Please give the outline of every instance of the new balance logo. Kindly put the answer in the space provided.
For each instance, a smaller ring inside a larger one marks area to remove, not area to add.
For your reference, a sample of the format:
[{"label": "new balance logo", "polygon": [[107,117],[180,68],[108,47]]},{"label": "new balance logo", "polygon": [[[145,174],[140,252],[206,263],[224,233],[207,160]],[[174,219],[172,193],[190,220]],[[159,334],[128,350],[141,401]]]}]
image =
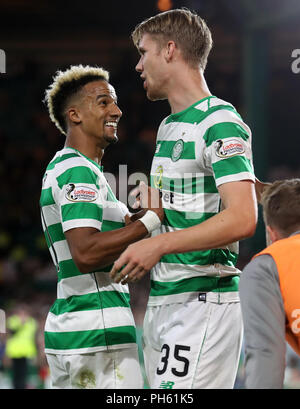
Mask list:
[{"label": "new balance logo", "polygon": [[159,387],[159,389],[173,389],[173,387],[175,383],[176,382],[168,381],[162,381]]}]

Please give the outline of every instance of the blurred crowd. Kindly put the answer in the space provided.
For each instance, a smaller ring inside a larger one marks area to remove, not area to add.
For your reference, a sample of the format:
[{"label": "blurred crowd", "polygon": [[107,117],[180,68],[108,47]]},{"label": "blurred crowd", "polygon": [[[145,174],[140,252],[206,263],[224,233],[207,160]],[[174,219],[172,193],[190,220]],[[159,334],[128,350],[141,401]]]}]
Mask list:
[{"label": "blurred crowd", "polygon": [[[42,71],[38,64],[32,62],[20,63],[17,71],[0,78],[0,140],[1,146],[0,175],[2,190],[0,201],[0,309],[5,310],[7,321],[7,334],[0,334],[0,388],[14,388],[14,357],[9,355],[6,347],[8,340],[19,331],[15,328],[10,328],[9,320],[12,316],[19,324],[20,330],[31,319],[32,342],[35,346],[34,350],[28,358],[28,376],[25,387],[38,388],[47,388],[47,365],[43,351],[43,329],[46,315],[56,296],[56,273],[49,254],[40,223],[39,202],[41,182],[45,168],[57,150],[63,148],[64,138],[50,121],[43,101],[44,91],[51,81],[51,74]],[[154,104],[146,100],[138,75],[134,71],[134,58],[111,73],[111,82],[115,86],[119,100],[119,105],[123,113],[118,132],[119,140],[118,144],[108,148],[103,159],[104,171],[114,174],[118,179],[119,173],[119,165],[126,164],[128,175],[138,171],[148,175],[155,146],[156,131],[160,122],[168,113],[167,103],[161,102]],[[138,328],[142,325],[149,289],[149,282],[146,276],[140,283],[131,285],[131,303]],[[300,370],[299,361],[289,350],[286,387],[300,387]],[[287,167],[271,167],[267,177],[268,181],[284,178],[300,176],[300,168],[291,170]],[[237,95],[226,95],[225,78],[213,84],[213,93],[235,104],[239,103]],[[253,254],[251,242],[241,243],[240,269],[248,262]],[[241,355],[241,365],[236,387],[243,388],[243,368]]]}]

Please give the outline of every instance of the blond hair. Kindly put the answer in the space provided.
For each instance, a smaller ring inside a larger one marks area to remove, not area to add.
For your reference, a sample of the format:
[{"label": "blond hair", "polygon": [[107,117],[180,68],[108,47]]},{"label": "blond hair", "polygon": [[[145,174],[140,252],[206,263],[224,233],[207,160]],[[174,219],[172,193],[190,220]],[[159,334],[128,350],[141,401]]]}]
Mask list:
[{"label": "blond hair", "polygon": [[266,225],[277,228],[280,232],[285,237],[300,229],[300,179],[296,178],[295,179],[283,180],[279,180],[272,183],[271,185],[267,186],[263,192],[261,202],[263,207],[264,219]]},{"label": "blond hair", "polygon": [[167,11],[156,15],[147,19],[135,27],[131,35],[134,44],[138,48],[140,41],[144,34],[149,34],[157,40],[160,46],[165,45],[167,41],[172,40],[176,43],[180,50],[185,61],[194,68],[200,67],[203,71],[206,66],[209,53],[212,47],[212,40],[211,33],[204,20],[198,15],[185,8],[181,8]]},{"label": "blond hair", "polygon": [[100,67],[85,66],[82,65],[70,66],[70,68],[65,71],[57,71],[55,76],[53,78],[53,82],[45,92],[45,101],[47,105],[49,114],[51,120],[61,132],[66,136],[67,126],[65,115],[65,110],[70,99],[72,97],[80,91],[84,85],[90,82],[100,80],[109,81],[109,72]]}]

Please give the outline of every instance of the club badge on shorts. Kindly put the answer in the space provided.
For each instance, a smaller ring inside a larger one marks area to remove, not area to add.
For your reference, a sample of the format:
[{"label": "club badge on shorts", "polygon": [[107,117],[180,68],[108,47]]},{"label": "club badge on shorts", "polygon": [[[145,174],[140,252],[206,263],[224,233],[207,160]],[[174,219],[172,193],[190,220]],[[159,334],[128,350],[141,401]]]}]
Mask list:
[{"label": "club badge on shorts", "polygon": [[173,148],[171,158],[173,162],[175,162],[179,160],[183,152],[184,148],[184,141],[181,139],[179,139],[175,144]]}]

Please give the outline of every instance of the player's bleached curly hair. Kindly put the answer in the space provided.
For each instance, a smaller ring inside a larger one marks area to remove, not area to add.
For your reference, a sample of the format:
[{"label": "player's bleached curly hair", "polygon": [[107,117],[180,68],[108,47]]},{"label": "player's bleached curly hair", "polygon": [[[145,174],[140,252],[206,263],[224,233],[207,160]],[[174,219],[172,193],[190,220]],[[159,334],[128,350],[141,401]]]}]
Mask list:
[{"label": "player's bleached curly hair", "polygon": [[82,65],[70,66],[70,68],[65,71],[57,71],[55,76],[53,78],[53,82],[45,92],[45,102],[47,105],[51,121],[53,122],[62,134],[66,135],[67,127],[65,114],[65,110],[70,99],[81,90],[83,86],[90,82],[100,80],[109,81],[109,72],[100,67],[85,66]]}]

